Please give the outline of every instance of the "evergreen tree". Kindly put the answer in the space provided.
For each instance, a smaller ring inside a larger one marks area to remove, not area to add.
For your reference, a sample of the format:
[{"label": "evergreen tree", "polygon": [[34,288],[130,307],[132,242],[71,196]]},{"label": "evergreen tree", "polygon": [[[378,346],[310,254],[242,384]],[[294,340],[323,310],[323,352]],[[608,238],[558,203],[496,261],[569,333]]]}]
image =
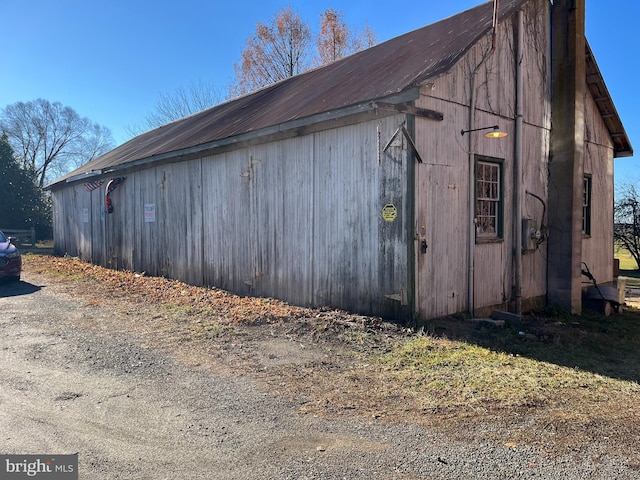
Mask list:
[{"label": "evergreen tree", "polygon": [[49,198],[35,183],[35,172],[21,169],[15,157],[14,153],[8,141],[7,136],[3,135],[0,139],[0,228],[13,229],[27,229],[35,226],[38,238],[50,238],[52,229],[51,211]]}]

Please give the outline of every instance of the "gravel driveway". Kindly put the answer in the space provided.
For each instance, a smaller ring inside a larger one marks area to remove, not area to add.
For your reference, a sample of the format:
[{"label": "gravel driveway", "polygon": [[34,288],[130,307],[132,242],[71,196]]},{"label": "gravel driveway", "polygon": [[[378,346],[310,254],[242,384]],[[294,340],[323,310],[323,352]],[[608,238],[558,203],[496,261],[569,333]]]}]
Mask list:
[{"label": "gravel driveway", "polygon": [[[132,313],[78,295],[71,285],[52,282],[49,278],[24,272],[22,283],[0,284],[0,454],[78,454],[80,479],[370,479],[500,479],[504,478],[545,479],[638,479],[638,467],[595,444],[571,455],[556,456],[533,447],[501,441],[474,440],[473,432],[465,435],[408,424],[389,424],[380,419],[341,415],[325,418],[304,411],[296,399],[283,395],[257,375],[233,372],[234,352],[218,352],[209,356],[189,355],[189,342],[169,348],[163,334],[138,328],[153,312]],[[287,357],[285,352],[266,356],[273,361]],[[307,347],[307,358],[325,354]],[[285,339],[274,338],[274,345],[285,345]]]}]

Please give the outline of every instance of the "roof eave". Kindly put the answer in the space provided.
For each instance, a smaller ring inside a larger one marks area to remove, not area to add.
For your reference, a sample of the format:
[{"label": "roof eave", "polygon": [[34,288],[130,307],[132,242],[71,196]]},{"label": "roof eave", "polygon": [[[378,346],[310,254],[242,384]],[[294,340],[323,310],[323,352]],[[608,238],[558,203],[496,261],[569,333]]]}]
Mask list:
[{"label": "roof eave", "polygon": [[587,40],[586,45],[586,67],[587,71],[586,78],[587,86],[593,98],[612,139],[614,146],[614,158],[630,157],[633,156],[633,149],[621,119],[616,108],[590,46]]},{"label": "roof eave", "polygon": [[186,148],[140,158],[116,165],[98,170],[91,167],[91,162],[45,186],[49,190],[54,189],[62,184],[78,182],[100,175],[105,176],[118,172],[151,164],[155,164],[210,153],[221,148],[244,144],[261,138],[304,128],[313,125],[356,115],[371,111],[378,108],[378,103],[399,104],[410,102],[420,97],[420,87],[412,87],[399,93],[377,99],[370,100],[346,107],[324,112],[278,124],[258,130],[212,141]]}]

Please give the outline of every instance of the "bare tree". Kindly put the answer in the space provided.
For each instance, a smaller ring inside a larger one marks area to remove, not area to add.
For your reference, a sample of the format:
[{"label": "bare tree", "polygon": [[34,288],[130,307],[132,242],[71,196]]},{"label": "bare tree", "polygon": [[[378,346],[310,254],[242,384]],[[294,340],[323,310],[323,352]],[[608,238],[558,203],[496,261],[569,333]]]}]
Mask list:
[{"label": "bare tree", "polygon": [[321,16],[320,32],[317,38],[317,46],[320,64],[324,65],[335,61],[349,54],[349,31],[341,13],[329,8]]},{"label": "bare tree", "polygon": [[230,96],[236,96],[241,95],[302,72],[309,66],[308,60],[311,41],[311,33],[308,25],[290,6],[282,10],[267,23],[258,22],[255,34],[249,38],[243,51],[240,63],[233,64],[236,74],[235,82],[230,88]]},{"label": "bare tree", "polygon": [[[325,65],[338,59],[374,45],[377,40],[373,31],[368,25],[360,32],[349,28],[343,20],[343,14],[332,9],[328,9],[320,15],[320,32],[314,40],[309,27],[292,8],[288,7],[277,14],[267,23],[258,22],[255,34],[249,38],[242,53],[240,61],[234,64],[235,80],[229,87],[229,98],[245,94],[302,72],[313,66]],[[314,42],[317,49],[315,53],[312,51]]]},{"label": "bare tree", "polygon": [[634,184],[628,184],[621,187],[616,194],[617,198],[614,205],[614,241],[616,245],[628,251],[632,255],[639,269],[640,267],[640,196]]},{"label": "bare tree", "polygon": [[365,25],[362,31],[355,31],[353,35],[352,46],[353,53],[376,45],[377,41],[377,36],[373,30],[369,25]]},{"label": "bare tree", "polygon": [[7,138],[21,167],[25,170],[33,172],[36,184],[41,187],[54,175],[59,175],[104,153],[112,148],[114,144],[110,130],[82,117],[70,107],[64,106],[58,102],[52,103],[41,98],[34,101],[15,103],[4,108],[0,115],[0,128]]},{"label": "bare tree", "polygon": [[223,94],[210,82],[201,80],[198,82],[191,82],[187,88],[181,87],[170,93],[160,93],[153,111],[147,115],[142,125],[131,125],[126,127],[127,132],[132,136],[135,136],[146,131],[201,111],[211,107],[219,103],[223,100]]},{"label": "bare tree", "polygon": [[370,27],[366,26],[362,32],[358,32],[349,28],[345,22],[342,13],[330,8],[321,14],[320,31],[316,41],[317,45],[317,51],[320,65],[325,65],[351,54],[374,45],[376,40],[375,35]]}]

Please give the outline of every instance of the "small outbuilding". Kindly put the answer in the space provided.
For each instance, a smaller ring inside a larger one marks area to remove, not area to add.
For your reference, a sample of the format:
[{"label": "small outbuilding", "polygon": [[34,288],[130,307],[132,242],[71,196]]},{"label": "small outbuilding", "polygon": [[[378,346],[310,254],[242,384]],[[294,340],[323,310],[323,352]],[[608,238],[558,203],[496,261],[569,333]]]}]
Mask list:
[{"label": "small outbuilding", "polygon": [[300,306],[327,306],[398,319],[439,317],[462,312],[485,314],[494,308],[519,313],[535,306],[555,303],[576,314],[581,310],[582,261],[601,284],[613,280],[613,158],[632,154],[632,148],[584,34],[585,0],[503,0],[487,3],[350,56],[142,134],[48,185],[53,197],[55,250],[96,264],[182,280],[195,285],[215,286],[243,295],[276,297]]}]

